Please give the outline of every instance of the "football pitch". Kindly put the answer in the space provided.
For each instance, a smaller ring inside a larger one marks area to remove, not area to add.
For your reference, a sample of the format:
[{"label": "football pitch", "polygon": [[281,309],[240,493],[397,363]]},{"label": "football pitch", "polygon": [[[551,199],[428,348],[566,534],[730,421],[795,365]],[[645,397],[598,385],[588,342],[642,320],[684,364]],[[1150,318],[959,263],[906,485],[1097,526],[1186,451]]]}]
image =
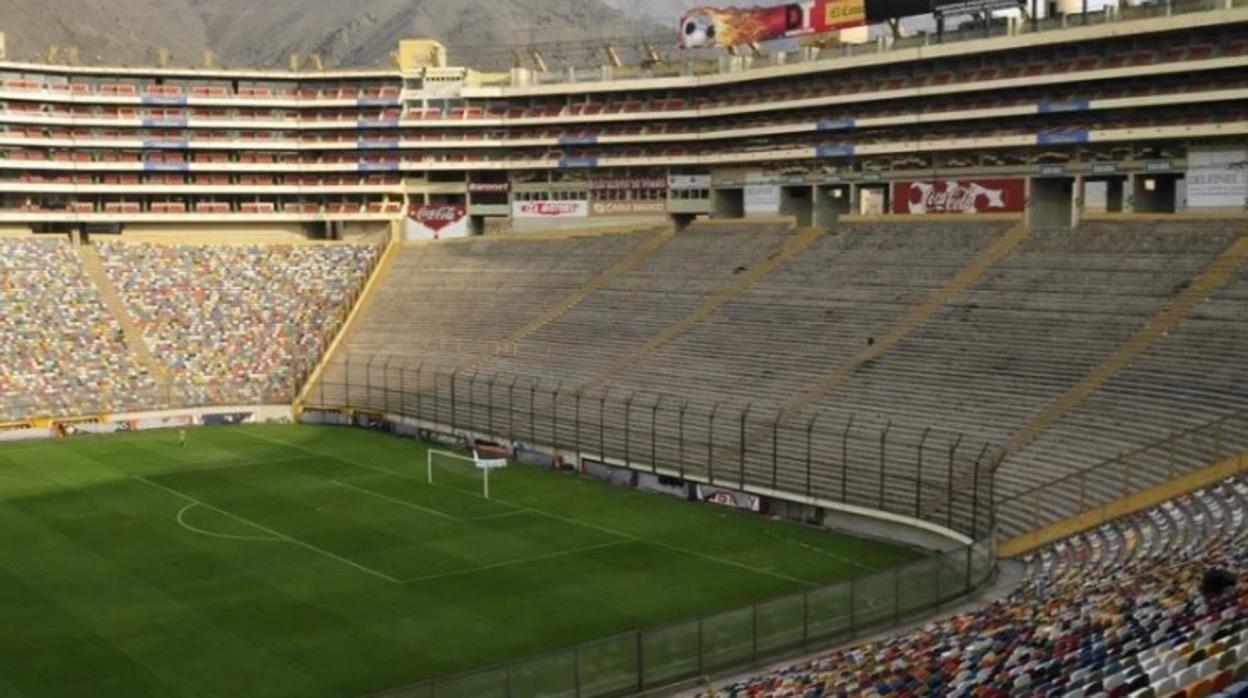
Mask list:
[{"label": "football pitch", "polygon": [[[482,498],[480,474],[468,462],[437,457],[433,484],[426,483],[427,447],[421,443],[356,429],[300,426],[248,426],[192,429],[185,449],[171,430],[0,446],[0,697],[271,696],[359,696],[511,660],[527,658],[629,631],[736,608],[906,562],[919,555],[903,548],[525,466],[512,466],[490,474],[490,499]],[[513,695],[543,695],[539,677],[527,689],[520,674]]]}]

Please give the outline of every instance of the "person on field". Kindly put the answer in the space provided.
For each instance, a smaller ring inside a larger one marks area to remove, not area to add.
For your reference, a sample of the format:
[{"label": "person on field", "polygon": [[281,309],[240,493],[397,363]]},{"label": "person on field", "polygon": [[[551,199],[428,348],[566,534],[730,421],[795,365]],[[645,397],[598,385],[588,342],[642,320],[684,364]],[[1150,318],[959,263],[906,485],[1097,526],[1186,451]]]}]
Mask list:
[{"label": "person on field", "polygon": [[186,431],[183,427],[178,430],[178,436],[179,444],[180,448],[186,448]]}]

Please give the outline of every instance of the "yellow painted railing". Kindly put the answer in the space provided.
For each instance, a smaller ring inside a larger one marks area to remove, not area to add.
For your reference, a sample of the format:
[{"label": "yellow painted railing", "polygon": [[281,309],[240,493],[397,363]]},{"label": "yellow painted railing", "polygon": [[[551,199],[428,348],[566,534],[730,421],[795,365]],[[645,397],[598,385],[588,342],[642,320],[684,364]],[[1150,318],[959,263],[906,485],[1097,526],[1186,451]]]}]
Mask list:
[{"label": "yellow painted railing", "polygon": [[1164,502],[1189,493],[1236,475],[1248,473],[1248,452],[1243,452],[1203,469],[1185,474],[1160,484],[1083,511],[1079,514],[1053,523],[1028,533],[1002,542],[998,550],[999,557],[1007,558],[1016,556],[1134,513],[1152,508]]},{"label": "yellow painted railing", "polygon": [[1140,511],[1245,471],[1248,466],[1248,452],[1239,452],[1248,438],[1248,409],[1243,409],[1168,436],[1155,442],[1067,475],[1059,479],[999,498],[997,505],[998,511],[1010,508],[1031,512],[1031,520],[1023,522],[1030,528],[1027,532],[1002,539],[999,552],[1002,557],[1013,557],[1121,517]]}]

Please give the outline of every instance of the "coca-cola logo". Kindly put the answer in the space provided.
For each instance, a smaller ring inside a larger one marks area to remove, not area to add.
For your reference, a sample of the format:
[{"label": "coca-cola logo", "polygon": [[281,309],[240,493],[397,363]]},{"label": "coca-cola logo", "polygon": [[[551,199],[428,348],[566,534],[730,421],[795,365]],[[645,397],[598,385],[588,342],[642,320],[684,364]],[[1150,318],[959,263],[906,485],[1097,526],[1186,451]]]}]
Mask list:
[{"label": "coca-cola logo", "polygon": [[466,211],[461,205],[425,205],[415,204],[410,207],[409,217],[416,222],[436,232],[455,224],[464,218]]},{"label": "coca-cola logo", "polygon": [[996,211],[1018,211],[1020,203],[1014,199],[1021,199],[1020,184],[1012,180],[986,181],[951,181],[941,182],[912,182],[899,186],[897,193],[905,200],[906,212],[911,214],[948,213],[971,214]]}]

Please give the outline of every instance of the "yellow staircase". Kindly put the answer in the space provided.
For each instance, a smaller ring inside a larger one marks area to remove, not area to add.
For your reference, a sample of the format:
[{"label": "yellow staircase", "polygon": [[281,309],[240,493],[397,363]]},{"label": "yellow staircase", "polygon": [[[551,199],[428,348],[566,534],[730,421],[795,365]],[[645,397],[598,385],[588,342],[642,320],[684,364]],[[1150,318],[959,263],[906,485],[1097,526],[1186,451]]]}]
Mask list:
[{"label": "yellow staircase", "polygon": [[1028,237],[1030,230],[1021,222],[1004,233],[970,263],[956,274],[942,287],[910,310],[873,344],[856,354],[846,363],[807,390],[796,395],[783,409],[785,414],[794,414],[808,408],[832,390],[843,384],[863,365],[874,360],[903,339],[921,323],[928,319],[955,296],[974,283],[990,268],[1009,254]]},{"label": "yellow staircase", "polygon": [[677,235],[673,228],[662,228],[623,257],[537,317],[516,330],[460,363],[457,370],[471,370],[496,357],[550,323],[561,317],[580,303],[591,294],[602,288],[621,275],[634,268],[645,259],[663,247]]},{"label": "yellow staircase", "polygon": [[1088,397],[1130,364],[1135,357],[1147,349],[1184,317],[1200,302],[1224,284],[1229,276],[1241,267],[1248,256],[1248,234],[1232,244],[1164,308],[1077,383],[1047,406],[1033,415],[1009,440],[1004,449],[1007,456],[1016,453],[1034,441],[1043,431],[1080,404]]},{"label": "yellow staircase", "polygon": [[166,369],[155,357],[149,347],[141,330],[130,314],[123,300],[108,275],[96,248],[87,244],[76,247],[84,271],[97,289],[105,306],[124,332],[125,342],[141,365],[145,367],[162,393],[168,384],[168,374]]},{"label": "yellow staircase", "polygon": [[603,384],[654,351],[671,341],[752,286],[766,277],[790,259],[808,248],[826,232],[819,228],[808,228],[795,231],[778,250],[770,254],[761,262],[754,265],[733,283],[719,291],[680,319],[665,328],[638,347],[618,358],[599,375],[579,386],[578,391]]}]

